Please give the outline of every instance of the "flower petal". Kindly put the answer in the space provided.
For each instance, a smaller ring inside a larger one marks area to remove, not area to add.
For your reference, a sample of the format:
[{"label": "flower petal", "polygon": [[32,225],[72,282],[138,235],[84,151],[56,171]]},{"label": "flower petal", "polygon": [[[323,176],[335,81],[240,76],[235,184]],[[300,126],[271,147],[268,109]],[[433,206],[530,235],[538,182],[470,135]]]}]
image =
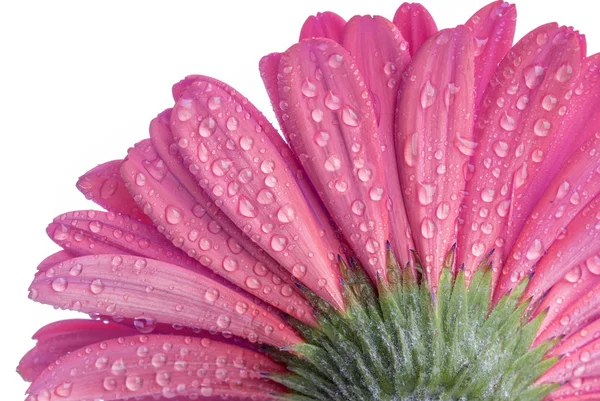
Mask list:
[{"label": "flower petal", "polygon": [[[230,281],[251,294],[309,324],[315,324],[308,302],[299,293],[293,284],[284,282],[282,278],[252,256],[232,237],[223,231],[217,221],[213,220],[188,192],[180,184],[167,169],[159,176],[146,175],[145,166],[160,160],[151,145],[149,139],[139,143],[129,151],[128,157],[122,164],[122,175],[130,191],[139,202],[158,228],[176,248],[180,248],[190,257],[195,259],[215,273]],[[143,181],[139,180],[140,175],[145,175]]]},{"label": "flower petal", "polygon": [[[275,143],[276,131],[260,113],[233,89],[218,81],[210,78],[195,80],[178,101],[172,116],[172,130],[184,159],[200,184],[224,213],[277,261],[314,292],[339,308],[343,308],[336,255],[340,248],[327,221],[320,220],[319,215],[307,201],[297,181],[306,180],[302,175],[294,176],[298,172],[290,169],[289,149],[281,139]],[[194,118],[181,120],[182,110],[188,110]]]},{"label": "flower petal", "polygon": [[593,377],[598,375],[598,369],[600,366],[600,339],[597,339],[571,354],[564,356],[559,362],[544,373],[537,381],[538,384],[547,383],[561,383],[572,382],[577,379],[580,380],[589,377]]},{"label": "flower petal", "polygon": [[560,240],[553,243],[545,252],[541,260],[537,263],[535,273],[531,279],[525,292],[525,296],[532,296],[536,299],[540,297],[568,272],[573,268],[600,253],[600,193],[573,218],[569,224],[561,228],[559,234]]},{"label": "flower petal", "polygon": [[397,10],[392,21],[399,29],[404,39],[408,41],[411,56],[415,55],[423,43],[437,32],[437,27],[434,20],[425,7],[417,3],[403,3]]},{"label": "flower petal", "polygon": [[[552,155],[560,150],[552,147],[564,139],[557,133],[569,102],[569,93],[579,69],[579,50],[576,38],[568,28],[559,28],[554,24],[548,24],[532,31],[516,44],[501,63],[485,94],[475,127],[475,137],[479,145],[469,167],[471,179],[467,182],[465,198],[459,222],[458,260],[464,262],[467,272],[473,272],[486,254],[495,249],[492,259],[493,266],[501,266],[520,229],[552,178],[553,160]],[[500,271],[495,269],[494,284]],[[548,106],[555,100],[554,106]]]},{"label": "flower petal", "polygon": [[141,335],[109,340],[91,345],[66,355],[45,371],[34,381],[28,391],[32,399],[42,400],[47,393],[66,401],[100,399],[108,401],[153,396],[173,397],[177,395],[193,398],[201,397],[242,397],[246,395],[258,400],[274,399],[269,393],[284,391],[282,387],[261,378],[261,372],[281,372],[285,370],[265,356],[250,350],[206,339],[179,336]]},{"label": "flower petal", "polygon": [[300,34],[299,40],[315,38],[327,38],[335,41],[339,43],[341,38],[345,23],[345,20],[335,13],[327,11],[329,12],[317,13],[317,16],[309,16],[302,26]]},{"label": "flower petal", "polygon": [[471,31],[463,26],[454,29],[441,31],[426,42],[415,56],[406,73],[408,77],[401,91],[397,108],[397,126],[396,147],[398,166],[406,206],[416,248],[428,276],[430,285],[435,288],[445,257],[456,241],[456,221],[466,179],[467,163],[475,148],[472,131],[473,121],[473,54]]},{"label": "flower petal", "polygon": [[279,81],[280,97],[285,105],[282,116],[293,150],[299,157],[307,173],[337,225],[341,228],[342,233],[373,280],[378,272],[385,278],[385,242],[388,238],[388,211],[383,205],[386,199],[383,161],[380,156],[381,145],[372,104],[363,80],[355,65],[351,55],[337,43],[326,39],[305,40],[293,46],[282,55],[280,66],[281,77]]},{"label": "flower petal", "polygon": [[[600,319],[598,319],[580,328],[575,332],[567,336],[548,353],[548,357],[571,354],[576,350],[597,339],[598,335],[596,333],[600,332]],[[540,341],[536,341],[536,343]]]},{"label": "flower petal", "polygon": [[72,258],[76,256],[70,252],[63,250],[61,250],[45,258],[38,266],[38,270],[43,271],[52,266]]},{"label": "flower petal", "polygon": [[[341,44],[350,52],[363,76],[373,104],[378,124],[378,132],[381,143],[383,166],[397,166],[394,139],[394,131],[396,104],[402,74],[410,61],[410,55],[407,49],[408,45],[396,27],[383,17],[355,16],[346,24]],[[396,257],[403,265],[412,259],[411,251],[414,247],[401,191],[398,170],[394,168],[384,168],[385,181],[386,205],[389,211],[389,238]]]},{"label": "flower petal", "polygon": [[128,255],[93,255],[74,258],[37,274],[30,288],[30,296],[33,300],[62,308],[134,319],[141,317],[168,324],[176,324],[227,333],[280,347],[287,344],[300,342],[301,338],[279,317],[266,308],[256,304],[245,297],[216,282],[185,268],[154,260]]},{"label": "flower petal", "polygon": [[81,347],[113,338],[136,334],[137,330],[119,324],[93,320],[74,319],[55,322],[43,327],[34,334],[32,338],[38,342],[21,360],[17,370],[24,380],[32,381],[51,364],[64,355]]},{"label": "flower petal", "polygon": [[119,172],[121,160],[114,160],[100,165],[89,171],[79,178],[76,186],[85,196],[107,210],[127,215],[146,223],[150,223],[149,219],[145,216],[126,189]]},{"label": "flower petal", "polygon": [[167,109],[151,122],[150,131],[152,145],[158,156],[157,160],[162,160],[172,175],[206,213],[232,238],[255,258],[271,270],[281,276],[284,281],[289,284],[293,283],[288,272],[284,269],[261,248],[256,244],[216,206],[212,200],[198,184],[195,178],[185,166],[170,129],[170,122],[171,110]]},{"label": "flower petal", "polygon": [[593,198],[600,194],[600,181],[598,177],[600,165],[597,156],[600,152],[600,138],[596,138],[593,133],[600,129],[600,119],[597,124],[591,124],[585,129],[577,133],[583,135],[592,136],[587,143],[570,156],[569,160],[554,178],[545,192],[541,197],[523,227],[505,263],[494,294],[494,301],[496,301],[519,281],[523,276],[531,274],[547,249],[563,237],[567,226]]},{"label": "flower petal", "polygon": [[496,1],[489,4],[478,11],[464,24],[473,31],[474,46],[475,78],[475,84],[476,96],[475,103],[477,108],[482,98],[484,91],[497,68],[499,63],[510,49],[513,42],[516,25],[516,7],[503,1]]}]

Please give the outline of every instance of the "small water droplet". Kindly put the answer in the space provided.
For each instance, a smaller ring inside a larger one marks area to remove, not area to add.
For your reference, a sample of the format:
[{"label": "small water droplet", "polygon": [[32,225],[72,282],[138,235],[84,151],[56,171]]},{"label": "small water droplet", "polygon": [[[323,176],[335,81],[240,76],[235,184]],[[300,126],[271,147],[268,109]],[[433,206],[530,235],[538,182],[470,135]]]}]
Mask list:
[{"label": "small water droplet", "polygon": [[334,94],[330,90],[325,97],[325,101],[324,101],[327,108],[333,111],[338,110],[341,108],[341,98]]},{"label": "small water droplet", "polygon": [[258,210],[256,208],[246,197],[242,196],[240,196],[238,202],[238,210],[239,214],[245,217],[251,218],[255,218],[258,214]]},{"label": "small water droplet", "polygon": [[213,162],[211,166],[211,170],[214,175],[218,177],[220,177],[224,176],[232,165],[232,161],[228,159],[218,159]]},{"label": "small water droplet", "polygon": [[587,268],[592,274],[596,275],[600,275],[600,256],[596,255],[593,256],[588,258],[585,262]]},{"label": "small water droplet", "polygon": [[228,118],[226,122],[226,126],[229,131],[236,131],[239,125],[238,119],[232,116]]},{"label": "small water droplet", "polygon": [[543,77],[545,70],[543,67],[536,65],[527,68],[523,71],[526,86],[530,89],[534,89],[540,85],[543,80]]},{"label": "small water droplet", "polygon": [[90,290],[92,293],[97,295],[97,294],[101,293],[104,289],[104,284],[101,279],[96,279],[92,281],[90,285]]},{"label": "small water droplet", "polygon": [[360,216],[364,215],[365,209],[365,204],[359,200],[355,200],[351,205],[351,209],[354,214],[358,216]]},{"label": "small water droplet", "polygon": [[303,95],[309,98],[311,98],[316,97],[317,93],[317,88],[315,84],[308,78],[307,79],[306,77],[301,86],[301,91]]},{"label": "small water droplet", "polygon": [[513,117],[510,116],[506,113],[504,113],[501,118],[500,121],[500,125],[504,130],[509,131],[514,131],[516,128],[516,122]]},{"label": "small water droplet", "polygon": [[59,292],[63,292],[67,289],[68,285],[68,283],[66,279],[62,277],[60,277],[55,279],[51,282],[51,286],[54,291]]},{"label": "small water droplet", "polygon": [[269,174],[273,172],[275,168],[275,163],[271,160],[264,160],[261,164],[260,168],[263,173],[268,174]]},{"label": "small water droplet", "polygon": [[139,376],[131,375],[126,378],[125,383],[126,388],[131,391],[136,391],[140,389],[142,387],[143,381]]},{"label": "small water droplet", "polygon": [[257,200],[259,204],[265,205],[272,204],[275,200],[275,195],[268,189],[262,189],[258,192],[257,196]]},{"label": "small water droplet", "polygon": [[570,64],[566,63],[568,64],[564,64],[557,69],[555,76],[556,80],[562,83],[566,82],[571,79],[571,78],[573,74],[573,69]]},{"label": "small water droplet", "polygon": [[354,127],[358,127],[359,125],[359,120],[358,116],[355,111],[351,108],[347,106],[345,106],[342,111],[342,119],[343,123],[349,126]]},{"label": "small water droplet", "polygon": [[551,95],[547,95],[543,98],[542,102],[542,106],[545,110],[550,111],[551,111],[556,107],[557,103],[557,99],[555,96]]},{"label": "small water droplet", "polygon": [[329,172],[333,172],[341,169],[341,161],[340,157],[334,154],[330,156],[325,160],[324,165],[325,170]]},{"label": "small water droplet", "polygon": [[287,244],[287,238],[284,237],[279,235],[275,235],[271,238],[270,245],[273,251],[280,252],[284,250]]},{"label": "small water droplet", "polygon": [[215,302],[219,299],[220,295],[220,293],[218,289],[214,288],[210,288],[206,291],[205,296],[205,298],[207,302],[211,303],[211,304]]},{"label": "small water droplet", "polygon": [[222,265],[224,270],[231,272],[236,271],[239,267],[239,263],[236,259],[232,257],[226,256],[223,260],[223,261]]},{"label": "small water droplet", "polygon": [[217,326],[222,329],[225,329],[229,327],[231,323],[231,318],[228,316],[224,315],[220,315],[217,319]]},{"label": "small water droplet", "polygon": [[581,278],[582,272],[580,266],[576,266],[570,270],[565,276],[565,280],[572,283],[576,283]]},{"label": "small water droplet", "polygon": [[323,131],[319,131],[313,137],[315,142],[318,146],[323,147],[327,146],[330,136],[327,132]]},{"label": "small water droplet", "polygon": [[343,61],[343,56],[339,54],[333,54],[329,56],[328,61],[329,66],[333,68],[338,68],[342,65]]},{"label": "small water droplet", "polygon": [[540,137],[544,137],[547,136],[551,127],[551,123],[548,120],[544,119],[538,119],[534,125],[534,134]]},{"label": "small water droplet", "polygon": [[538,260],[541,256],[543,252],[543,247],[541,242],[539,239],[535,239],[528,249],[526,254],[526,258],[531,261]]},{"label": "small water droplet", "polygon": [[168,223],[173,225],[178,224],[182,221],[183,217],[181,210],[174,206],[170,205],[165,208],[165,219]]},{"label": "small water droplet", "polygon": [[203,119],[201,123],[200,122],[198,131],[200,136],[204,138],[207,138],[211,136],[215,133],[216,129],[216,122],[212,117],[208,117],[204,119]]},{"label": "small water droplet", "polygon": [[288,223],[294,221],[296,217],[295,211],[293,207],[288,204],[283,206],[278,210],[277,215],[278,220],[283,223]]},{"label": "small water droplet", "polygon": [[430,219],[428,218],[424,218],[421,224],[421,233],[424,239],[429,239],[433,238],[435,231],[436,227],[434,222]]}]

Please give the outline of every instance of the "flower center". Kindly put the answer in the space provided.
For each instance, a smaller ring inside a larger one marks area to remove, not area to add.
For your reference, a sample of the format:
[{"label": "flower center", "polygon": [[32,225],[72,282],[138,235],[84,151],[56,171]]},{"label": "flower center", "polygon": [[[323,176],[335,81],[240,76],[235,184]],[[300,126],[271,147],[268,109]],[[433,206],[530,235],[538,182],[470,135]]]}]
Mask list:
[{"label": "flower center", "polygon": [[[492,272],[489,266],[483,266],[473,275],[468,286],[462,271],[453,276],[449,262],[442,272],[437,290],[433,292],[425,281],[417,280],[411,267],[401,270],[392,254],[388,251],[388,266],[390,273],[390,283],[378,282],[376,290],[355,259],[350,261],[350,267],[341,261],[344,294],[348,307],[345,313],[339,313],[315,296],[307,295],[316,308],[320,328],[309,328],[298,322],[292,322],[306,339],[306,343],[271,352],[274,358],[288,365],[289,374],[267,375],[271,379],[288,387],[292,393],[282,395],[281,400],[374,400],[414,401],[437,400],[541,400],[559,385],[535,385],[535,380],[557,362],[558,358],[545,358],[546,353],[559,340],[549,340],[533,348],[532,343],[545,316],[544,312],[531,316],[535,308],[528,302],[520,299],[528,281],[523,281],[491,309]],[[455,257],[452,250],[447,261]]]}]

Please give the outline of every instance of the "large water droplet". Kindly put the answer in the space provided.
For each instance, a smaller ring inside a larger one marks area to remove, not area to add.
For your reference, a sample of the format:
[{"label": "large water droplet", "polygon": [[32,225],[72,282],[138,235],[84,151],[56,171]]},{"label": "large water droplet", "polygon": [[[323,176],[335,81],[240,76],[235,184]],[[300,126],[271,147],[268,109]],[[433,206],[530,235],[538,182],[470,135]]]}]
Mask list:
[{"label": "large water droplet", "polygon": [[555,76],[556,80],[562,83],[566,82],[571,79],[571,78],[573,74],[573,69],[570,64],[566,63],[559,67],[556,72]]},{"label": "large water droplet", "polygon": [[245,217],[251,218],[255,218],[258,214],[258,211],[254,205],[245,197],[244,196],[240,196],[238,202],[238,210],[239,214]]},{"label": "large water droplet", "polygon": [[207,302],[211,303],[211,304],[215,302],[219,299],[220,295],[220,293],[218,289],[214,288],[210,288],[206,291],[205,296],[205,298]]},{"label": "large water droplet", "polygon": [[262,189],[258,192],[257,196],[257,200],[259,204],[265,205],[272,204],[275,200],[275,196],[271,190],[267,189]]},{"label": "large water droplet", "polygon": [[596,275],[600,275],[600,256],[596,255],[594,255],[586,260],[585,263],[587,268],[592,274]]},{"label": "large water droplet", "polygon": [[526,86],[530,89],[534,89],[540,85],[543,80],[544,71],[545,71],[543,67],[536,65],[527,68],[523,71]]},{"label": "large water droplet", "polygon": [[94,294],[100,294],[104,289],[104,284],[101,279],[96,279],[92,281],[90,285],[90,291]]},{"label": "large water droplet", "polygon": [[338,68],[342,65],[343,61],[343,56],[339,54],[333,54],[329,57],[328,62],[329,66],[333,68]]},{"label": "large water droplet", "polygon": [[327,108],[333,111],[338,110],[341,108],[341,99],[330,91],[326,94],[325,99],[325,101],[324,101]]},{"label": "large water droplet", "polygon": [[360,216],[364,215],[365,209],[365,204],[359,200],[355,200],[351,205],[351,209],[354,214],[358,216]]},{"label": "large water droplet", "polygon": [[51,287],[54,291],[59,292],[63,292],[67,289],[68,285],[68,283],[66,279],[62,277],[61,277],[54,279],[51,283]]},{"label": "large water droplet", "polygon": [[531,261],[533,261],[538,260],[541,256],[543,252],[543,247],[541,242],[539,239],[535,239],[532,243],[528,249],[526,253],[526,258]]},{"label": "large water droplet", "polygon": [[294,208],[290,205],[288,204],[283,206],[278,210],[277,215],[278,220],[283,223],[287,223],[292,222],[294,221],[296,217]]},{"label": "large water droplet", "polygon": [[430,219],[428,218],[424,218],[421,224],[421,233],[424,239],[430,239],[434,237],[436,227],[434,222]]},{"label": "large water droplet", "polygon": [[222,265],[224,270],[231,272],[236,271],[239,267],[239,263],[236,259],[232,257],[226,256],[223,260],[223,261]]},{"label": "large water droplet", "polygon": [[301,86],[301,91],[303,95],[309,98],[311,98],[316,97],[317,93],[317,88],[315,84],[308,78],[306,78],[303,82]]},{"label": "large water droplet", "polygon": [[543,98],[542,102],[542,106],[545,110],[550,111],[551,111],[556,107],[557,103],[557,99],[555,96],[551,95],[547,95]]},{"label": "large water droplet", "polygon": [[225,315],[220,315],[217,319],[217,326],[222,329],[225,329],[229,327],[231,323],[231,319],[229,316]]},{"label": "large water droplet", "polygon": [[212,163],[211,170],[214,175],[218,177],[224,176],[229,169],[232,165],[232,161],[228,159],[218,159]]},{"label": "large water droplet", "polygon": [[284,250],[287,244],[287,238],[279,235],[274,235],[271,239],[270,243],[271,249],[277,252],[280,252]]},{"label": "large water droplet", "polygon": [[544,137],[547,136],[551,127],[551,123],[548,120],[544,119],[538,119],[534,125],[534,134],[540,137]]},{"label": "large water droplet", "polygon": [[334,155],[329,156],[325,161],[324,166],[325,170],[332,172],[339,170],[341,167],[341,160],[339,156],[334,154]]},{"label": "large water droplet", "polygon": [[358,127],[359,123],[359,119],[357,113],[351,108],[347,106],[345,106],[342,111],[342,119],[343,123],[349,126],[354,127]]},{"label": "large water droplet", "polygon": [[216,129],[216,121],[211,117],[207,117],[199,124],[199,127],[198,131],[200,136],[204,138],[207,138],[211,136],[215,133]]},{"label": "large water droplet", "polygon": [[238,119],[232,116],[228,118],[226,122],[226,126],[229,131],[236,131],[239,125]]},{"label": "large water droplet", "polygon": [[506,113],[505,113],[501,116],[500,121],[500,125],[504,130],[509,131],[514,131],[516,128],[516,122],[514,118],[510,116]]},{"label": "large water droplet", "polygon": [[131,391],[135,391],[139,390],[142,386],[143,382],[141,378],[139,376],[131,375],[126,378],[125,383],[127,389]]},{"label": "large water droplet", "polygon": [[435,101],[436,95],[436,90],[428,79],[423,86],[421,90],[420,99],[420,103],[423,109],[425,109],[433,105]]},{"label": "large water droplet", "polygon": [[182,221],[183,217],[181,210],[174,206],[170,205],[165,208],[165,220],[170,224],[174,225],[179,223]]}]

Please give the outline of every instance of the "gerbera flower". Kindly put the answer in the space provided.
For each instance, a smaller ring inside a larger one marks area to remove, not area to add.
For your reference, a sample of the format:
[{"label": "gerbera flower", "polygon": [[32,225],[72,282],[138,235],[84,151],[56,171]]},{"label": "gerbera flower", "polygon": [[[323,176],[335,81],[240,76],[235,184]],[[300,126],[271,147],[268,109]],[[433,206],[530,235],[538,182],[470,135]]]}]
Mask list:
[{"label": "gerbera flower", "polygon": [[240,92],[213,78],[191,75],[173,86],[175,105],[159,114],[150,124],[150,137],[130,148],[126,158],[102,164],[83,175],[76,186],[107,211],[73,211],[57,217],[48,227],[48,236],[64,249],[42,261],[29,291],[32,300],[89,314],[95,319],[62,321],[41,328],[35,336],[39,343],[22,359],[18,372],[31,383],[28,401],[152,399],[378,400],[591,400],[600,398],[598,358],[600,257],[598,194],[600,132],[598,55],[587,57],[584,37],[572,29],[547,23],[512,45],[516,19],[515,6],[495,1],[479,11],[463,25],[439,31],[429,13],[419,4],[402,4],[392,19],[358,16],[346,21],[330,11],[306,19],[298,42],[285,51],[263,57],[259,67],[285,139]]}]

